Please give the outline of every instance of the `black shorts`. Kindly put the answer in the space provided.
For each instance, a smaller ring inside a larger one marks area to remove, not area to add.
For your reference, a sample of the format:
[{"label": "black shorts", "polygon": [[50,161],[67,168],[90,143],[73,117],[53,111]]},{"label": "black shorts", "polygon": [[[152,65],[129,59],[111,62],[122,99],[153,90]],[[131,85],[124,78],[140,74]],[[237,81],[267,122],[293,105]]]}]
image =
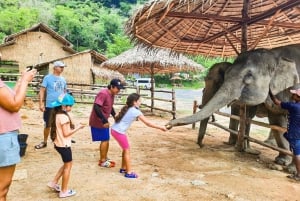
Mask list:
[{"label": "black shorts", "polygon": [[73,161],[72,160],[72,154],[71,147],[60,147],[54,146],[57,151],[61,156],[62,159],[64,163],[69,162]]},{"label": "black shorts", "polygon": [[50,108],[46,107],[44,112],[43,115],[43,119],[45,124],[45,128],[49,128],[50,126],[50,120],[51,114],[53,110],[53,108]]}]

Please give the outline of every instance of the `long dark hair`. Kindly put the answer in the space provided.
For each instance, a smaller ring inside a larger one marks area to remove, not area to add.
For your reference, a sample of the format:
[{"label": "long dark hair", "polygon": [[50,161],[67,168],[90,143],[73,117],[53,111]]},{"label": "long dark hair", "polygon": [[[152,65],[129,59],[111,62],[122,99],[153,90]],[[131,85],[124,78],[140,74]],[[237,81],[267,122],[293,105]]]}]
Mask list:
[{"label": "long dark hair", "polygon": [[120,111],[117,116],[116,114],[115,121],[116,123],[120,122],[120,121],[126,113],[130,107],[132,107],[134,104],[134,102],[138,101],[140,97],[140,95],[136,93],[133,93],[131,94],[127,97],[126,105],[122,107],[121,111]]},{"label": "long dark hair", "polygon": [[62,109],[62,106],[57,106],[59,107],[55,107],[52,111],[50,115],[50,136],[52,141],[54,141],[55,140],[57,135],[56,130],[57,132],[56,121],[56,115],[59,114],[63,114],[67,115],[70,121],[70,128],[73,129],[74,129],[74,125],[71,120],[71,119],[68,113]]}]

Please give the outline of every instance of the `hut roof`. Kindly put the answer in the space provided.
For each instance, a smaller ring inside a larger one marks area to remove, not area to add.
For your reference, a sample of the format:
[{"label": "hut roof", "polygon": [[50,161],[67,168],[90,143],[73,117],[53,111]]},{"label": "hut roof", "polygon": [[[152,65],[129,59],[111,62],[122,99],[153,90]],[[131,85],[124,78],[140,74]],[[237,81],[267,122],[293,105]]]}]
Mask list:
[{"label": "hut roof", "polygon": [[[245,0],[152,0],[147,3],[141,8],[130,18],[126,24],[126,31],[135,42],[153,47],[163,47],[175,51],[193,54],[209,56],[232,57],[244,51],[241,46],[247,46],[247,50],[258,48],[272,48],[291,44],[300,43],[300,0]],[[243,10],[248,10],[247,15],[242,15]],[[245,33],[245,27],[248,32]],[[243,41],[246,37],[247,41]]]},{"label": "hut roof", "polygon": [[195,62],[181,54],[173,54],[169,51],[164,49],[148,49],[141,47],[134,47],[113,58],[109,59],[101,64],[101,66],[110,69],[118,71],[124,74],[133,73],[147,74],[158,73],[167,73],[187,71],[201,71],[204,69],[203,66]]},{"label": "hut roof", "polygon": [[93,59],[93,62],[100,64],[108,59],[103,55],[99,53],[94,50],[86,50],[84,51],[78,52],[74,54],[59,58],[58,58],[54,60],[49,61],[38,64],[35,65],[36,68],[42,67],[49,64],[49,63],[53,63],[55,61],[60,60],[64,60],[64,59],[80,55],[81,54],[83,54],[90,53]]},{"label": "hut roof", "polygon": [[123,81],[125,81],[125,79],[124,75],[123,75],[117,71],[114,71],[109,69],[97,67],[93,67],[91,68],[92,72],[96,75],[94,76],[100,77],[105,79],[110,80],[114,78],[117,78]]},{"label": "hut roof", "polygon": [[3,42],[2,46],[13,44],[18,36],[24,34],[25,34],[28,32],[44,32],[49,34],[54,38],[58,40],[64,45],[67,50],[72,52],[75,53],[76,51],[71,48],[73,47],[72,43],[67,40],[56,32],[46,25],[42,23],[40,23],[33,26],[32,27],[21,31],[8,36],[4,38],[4,44]]}]

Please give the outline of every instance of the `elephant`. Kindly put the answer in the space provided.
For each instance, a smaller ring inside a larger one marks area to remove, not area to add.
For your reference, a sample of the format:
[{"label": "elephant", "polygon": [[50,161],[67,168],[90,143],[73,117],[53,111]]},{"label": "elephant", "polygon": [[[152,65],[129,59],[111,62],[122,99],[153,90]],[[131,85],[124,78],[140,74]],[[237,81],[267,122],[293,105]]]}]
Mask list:
[{"label": "elephant", "polygon": [[[235,60],[229,69],[225,71],[224,82],[215,94],[201,110],[190,116],[185,117],[169,121],[166,125],[167,128],[194,123],[202,120],[208,117],[221,108],[235,101],[248,106],[252,106],[264,104],[268,111],[269,123],[275,125],[286,127],[287,125],[286,111],[275,105],[274,105],[269,96],[269,89],[282,101],[291,101],[290,94],[288,88],[299,82],[300,64],[300,44],[296,44],[269,49],[264,49],[262,48],[241,53]],[[274,136],[278,147],[288,149],[288,143],[280,131],[274,130]],[[287,161],[291,158],[280,152],[276,158],[279,160]]]},{"label": "elephant", "polygon": [[[223,84],[224,80],[225,71],[229,69],[232,63],[226,62],[221,62],[213,65],[209,70],[205,78],[205,87],[203,90],[202,100],[202,104],[200,110],[209,101],[221,86]],[[248,106],[246,112],[247,110],[247,117],[251,119],[255,116],[262,117],[267,117],[266,108],[262,105],[257,106]],[[205,135],[209,118],[204,118],[206,119],[201,120],[198,134],[198,138],[197,142],[201,148],[204,146],[202,141]],[[229,125],[229,129],[237,131],[238,129],[239,121],[231,118]],[[237,135],[231,132],[228,141],[228,145],[235,145],[237,140]],[[231,104],[231,115],[239,115],[239,104]],[[245,134],[249,136],[250,128],[250,123],[246,123],[246,130]],[[272,133],[271,130],[267,141],[271,143],[272,141]],[[247,148],[249,149],[250,145],[247,142]],[[213,119],[212,121],[214,121],[214,117]]]}]

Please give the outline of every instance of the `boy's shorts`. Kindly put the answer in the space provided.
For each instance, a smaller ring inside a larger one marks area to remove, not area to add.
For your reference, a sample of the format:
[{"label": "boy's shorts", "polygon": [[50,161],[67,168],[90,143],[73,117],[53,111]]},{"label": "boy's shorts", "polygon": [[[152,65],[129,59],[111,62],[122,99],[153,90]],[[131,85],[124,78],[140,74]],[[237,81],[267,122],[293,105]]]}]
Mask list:
[{"label": "boy's shorts", "polygon": [[109,141],[110,139],[110,129],[108,128],[99,128],[91,127],[92,141]]},{"label": "boy's shorts", "polygon": [[116,140],[120,146],[123,150],[126,150],[130,148],[127,136],[128,135],[122,134],[112,129],[111,130],[111,134]]},{"label": "boy's shorts", "polygon": [[13,132],[9,132],[1,134],[0,135],[0,167],[4,167],[14,165],[20,162],[20,148],[18,140],[18,132],[16,131],[11,131]]}]

